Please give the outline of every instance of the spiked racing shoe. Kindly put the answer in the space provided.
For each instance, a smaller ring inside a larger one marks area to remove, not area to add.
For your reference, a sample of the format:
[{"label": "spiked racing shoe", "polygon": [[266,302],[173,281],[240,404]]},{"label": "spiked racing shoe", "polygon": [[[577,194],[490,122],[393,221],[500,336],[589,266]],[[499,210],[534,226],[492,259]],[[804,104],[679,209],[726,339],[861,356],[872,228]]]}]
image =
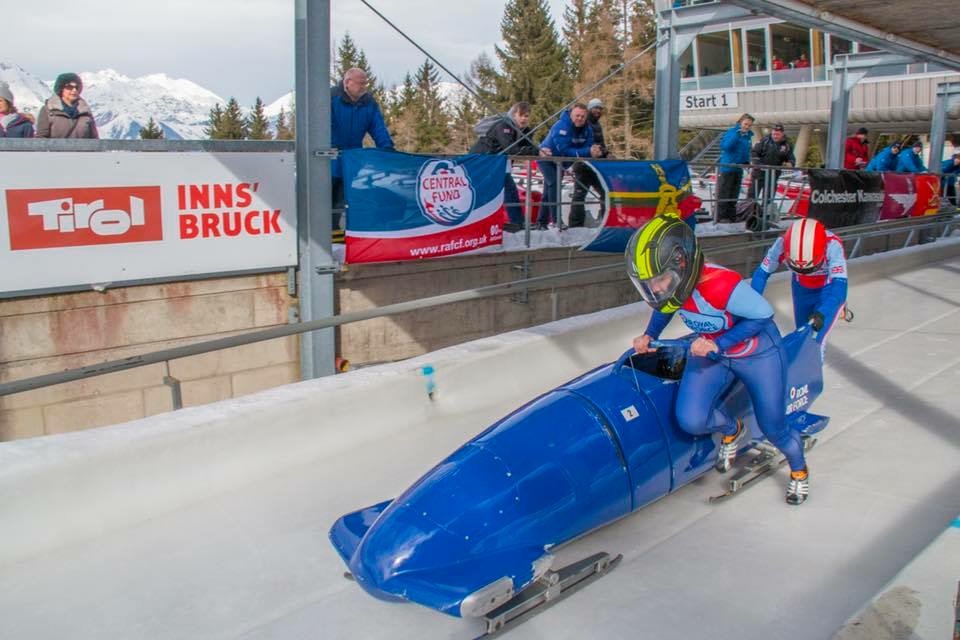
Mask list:
[{"label": "spiked racing shoe", "polygon": [[726,473],[731,467],[733,462],[736,458],[740,442],[745,432],[744,426],[742,420],[738,418],[736,421],[737,429],[735,433],[731,435],[722,435],[721,440],[715,465],[715,469],[721,473]]},{"label": "spiked racing shoe", "polygon": [[792,471],[790,475],[790,479],[786,493],[786,503],[793,505],[798,505],[803,503],[807,498],[809,494],[809,474],[806,467],[799,471]]}]

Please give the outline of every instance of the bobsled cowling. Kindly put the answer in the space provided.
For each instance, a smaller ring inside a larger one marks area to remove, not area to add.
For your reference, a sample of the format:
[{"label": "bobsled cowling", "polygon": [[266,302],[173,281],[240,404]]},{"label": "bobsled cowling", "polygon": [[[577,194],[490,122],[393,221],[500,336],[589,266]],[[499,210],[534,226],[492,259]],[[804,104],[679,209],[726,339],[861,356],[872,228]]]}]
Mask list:
[{"label": "bobsled cowling", "polygon": [[[628,350],[616,362],[604,365],[544,394],[494,424],[435,466],[398,498],[345,515],[333,525],[329,537],[356,580],[369,593],[381,599],[413,601],[451,615],[470,617],[485,615],[546,572],[552,561],[550,549],[613,521],[678,488],[713,468],[716,446],[714,437],[689,435],[676,426],[673,408],[686,351],[677,347],[639,356]],[[809,404],[822,388],[819,346],[806,330],[784,338],[789,360],[787,405],[801,387]],[[743,385],[735,382],[724,398],[725,405],[759,434]],[[790,425],[802,429],[807,422],[804,412],[796,410]]]}]

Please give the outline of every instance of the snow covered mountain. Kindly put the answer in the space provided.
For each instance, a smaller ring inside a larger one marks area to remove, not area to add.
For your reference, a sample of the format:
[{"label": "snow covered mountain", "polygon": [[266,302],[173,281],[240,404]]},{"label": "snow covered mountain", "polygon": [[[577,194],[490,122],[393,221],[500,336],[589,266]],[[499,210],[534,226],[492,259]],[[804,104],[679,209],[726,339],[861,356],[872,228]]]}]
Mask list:
[{"label": "snow covered mountain", "polygon": [[294,100],[294,92],[291,91],[264,107],[264,112],[268,119],[274,124],[282,106],[285,113],[289,114],[293,108]]},{"label": "snow covered mountain", "polygon": [[[226,105],[226,99],[188,80],[173,78],[161,73],[131,78],[111,69],[79,73],[84,82],[83,96],[94,112],[101,138],[124,139],[135,139],[151,117],[158,123],[167,139],[205,139],[210,110],[217,104]],[[36,115],[44,102],[51,94],[52,80],[44,82],[18,65],[0,62],[0,80],[10,84],[18,109]],[[276,113],[282,103],[288,111],[291,93],[274,102]]]},{"label": "snow covered mountain", "polygon": [[152,116],[164,131],[166,139],[199,139],[207,137],[204,130],[208,123],[210,110],[217,104],[225,104],[226,100],[188,80],[171,78],[163,74],[153,74],[137,78],[130,78],[110,69],[97,72],[80,74],[84,81],[84,97],[90,104],[96,118],[101,137],[118,139],[137,138],[140,130]]},{"label": "snow covered mountain", "polygon": [[[167,139],[205,139],[210,110],[217,104],[226,105],[226,99],[188,80],[173,78],[161,73],[131,78],[111,69],[79,73],[84,82],[83,97],[90,105],[96,119],[101,138],[124,139],[136,139],[151,117],[158,123]],[[0,62],[0,81],[8,82],[14,95],[18,109],[37,115],[42,105],[51,95],[52,79],[45,82],[16,64]],[[274,123],[281,107],[287,112],[291,111],[295,94],[291,91],[265,106],[265,115]],[[439,82],[439,92],[451,110],[465,91],[455,82]],[[243,110],[248,111],[250,106],[246,105]],[[398,93],[399,87],[392,90]]]},{"label": "snow covered mountain", "polygon": [[51,94],[50,87],[34,76],[17,65],[0,62],[0,81],[6,82],[14,95],[15,105],[19,110],[32,113],[36,115],[43,103]]}]

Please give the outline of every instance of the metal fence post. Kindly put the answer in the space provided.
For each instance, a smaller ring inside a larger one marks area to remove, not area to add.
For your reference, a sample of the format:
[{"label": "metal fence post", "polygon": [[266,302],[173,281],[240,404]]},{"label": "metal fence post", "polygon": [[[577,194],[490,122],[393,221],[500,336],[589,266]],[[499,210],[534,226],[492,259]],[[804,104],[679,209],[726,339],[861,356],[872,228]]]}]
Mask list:
[{"label": "metal fence post", "polygon": [[525,204],[524,226],[525,238],[524,242],[527,249],[531,247],[531,219],[533,214],[532,201],[532,166],[533,160],[529,158],[526,161],[526,181]]},{"label": "metal fence post", "polygon": [[174,411],[183,408],[182,400],[181,385],[180,380],[170,375],[169,361],[165,361],[164,364],[165,369],[165,374],[162,379],[164,385],[170,387],[172,407]]}]

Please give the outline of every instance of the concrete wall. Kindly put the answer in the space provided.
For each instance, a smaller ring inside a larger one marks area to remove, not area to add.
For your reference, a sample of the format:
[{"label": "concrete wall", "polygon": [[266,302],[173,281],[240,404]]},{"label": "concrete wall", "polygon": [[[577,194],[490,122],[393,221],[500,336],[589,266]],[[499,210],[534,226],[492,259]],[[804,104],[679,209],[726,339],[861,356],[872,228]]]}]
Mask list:
[{"label": "concrete wall", "polygon": [[[259,328],[285,324],[292,300],[287,296],[285,273],[143,286],[0,301],[0,381],[5,382],[126,357]],[[163,385],[164,364],[157,364],[0,398],[0,441],[65,432],[136,419],[172,409],[171,389]],[[181,381],[184,406],[201,405],[298,380],[298,338],[292,337],[176,360],[169,363],[169,374]]]}]

